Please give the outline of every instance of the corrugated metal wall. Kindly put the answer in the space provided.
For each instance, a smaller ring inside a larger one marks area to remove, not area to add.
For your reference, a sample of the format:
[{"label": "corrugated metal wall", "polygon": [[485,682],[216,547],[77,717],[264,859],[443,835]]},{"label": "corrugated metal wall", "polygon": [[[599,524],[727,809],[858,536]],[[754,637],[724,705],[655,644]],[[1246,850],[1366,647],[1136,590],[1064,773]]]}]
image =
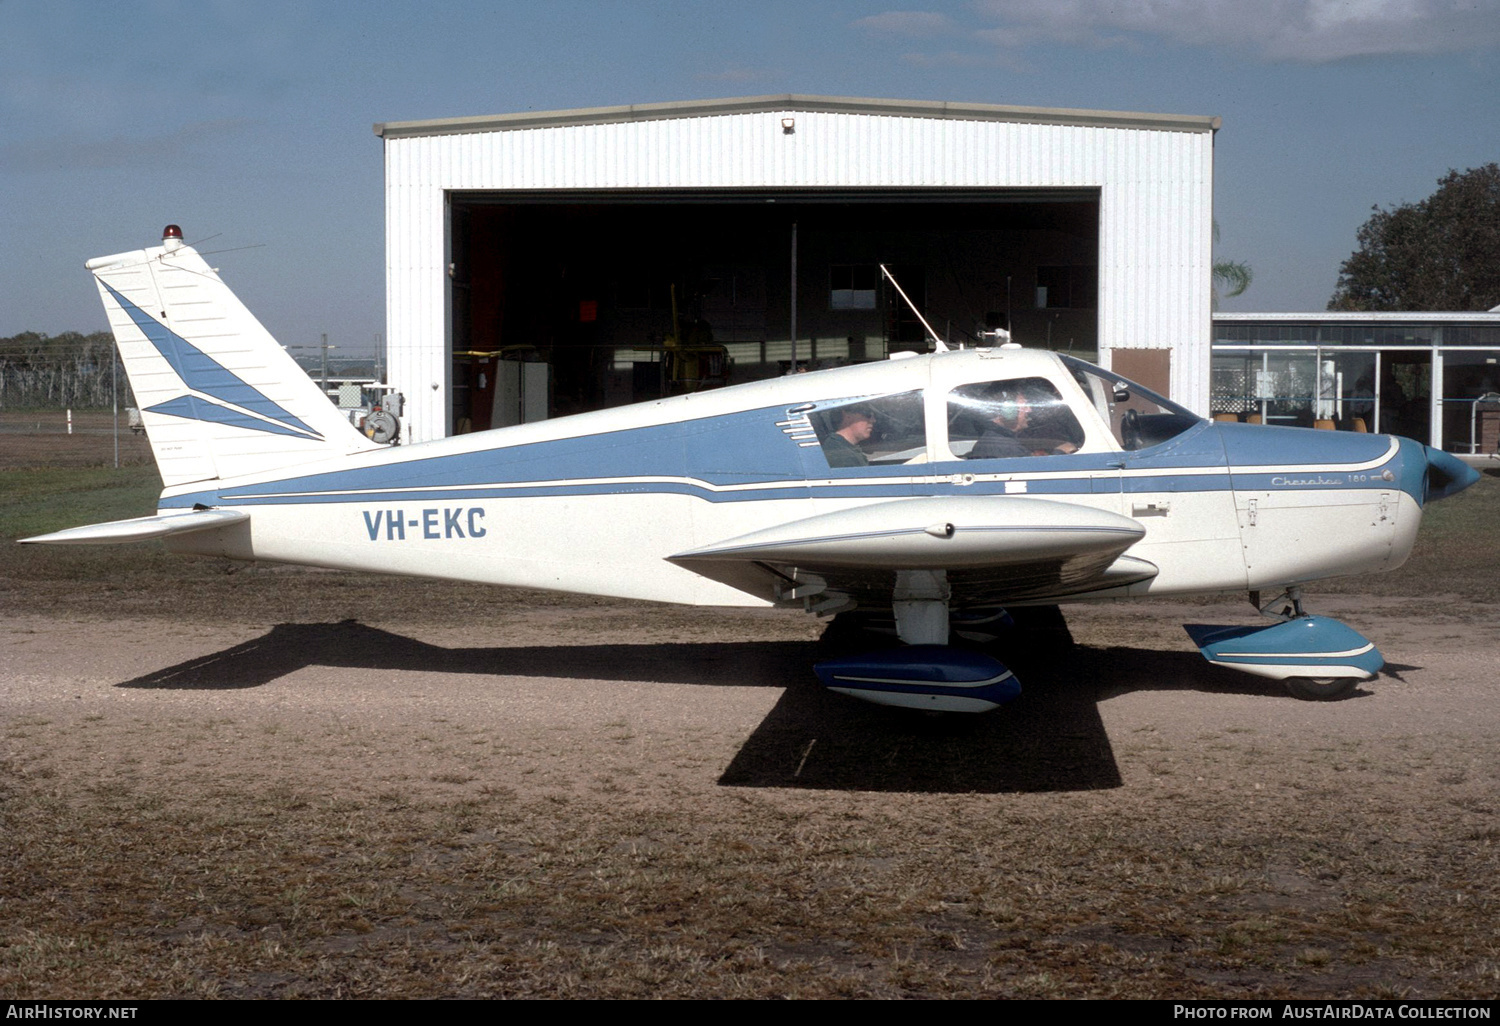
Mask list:
[{"label": "corrugated metal wall", "polygon": [[[1112,348],[1172,348],[1174,397],[1197,410],[1207,411],[1211,254],[1212,132],[787,111],[391,138],[386,139],[388,330],[391,381],[408,394],[408,437],[419,442],[445,433],[448,367],[446,191],[465,190],[880,187],[885,188],[1098,187],[1101,191],[1099,274],[1099,335],[1101,354]],[[796,119],[793,134],[783,132],[782,119]]]}]

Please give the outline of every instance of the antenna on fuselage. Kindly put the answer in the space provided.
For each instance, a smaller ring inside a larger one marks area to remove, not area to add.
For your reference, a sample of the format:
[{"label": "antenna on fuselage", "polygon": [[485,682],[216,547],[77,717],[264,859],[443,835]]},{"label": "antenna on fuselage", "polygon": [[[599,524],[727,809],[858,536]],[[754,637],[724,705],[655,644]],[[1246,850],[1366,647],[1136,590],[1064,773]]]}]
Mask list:
[{"label": "antenna on fuselage", "polygon": [[950,347],[937,335],[929,323],[904,291],[884,263],[878,265],[883,275],[893,286],[927,331],[934,345],[934,352],[948,352]]}]

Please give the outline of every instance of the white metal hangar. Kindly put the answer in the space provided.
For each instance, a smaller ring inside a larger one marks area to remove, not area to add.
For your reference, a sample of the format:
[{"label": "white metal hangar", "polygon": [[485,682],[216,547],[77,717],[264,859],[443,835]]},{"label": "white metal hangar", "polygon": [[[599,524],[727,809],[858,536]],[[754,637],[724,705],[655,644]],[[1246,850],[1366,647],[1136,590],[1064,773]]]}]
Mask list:
[{"label": "white metal hangar", "polygon": [[376,124],[386,154],[388,379],[407,396],[407,437],[415,440],[569,413],[926,347],[922,327],[878,271],[884,263],[937,331],[956,345],[1003,326],[1022,344],[1080,352],[1204,412],[1208,410],[1213,143],[1216,117],[776,94],[772,96]]}]

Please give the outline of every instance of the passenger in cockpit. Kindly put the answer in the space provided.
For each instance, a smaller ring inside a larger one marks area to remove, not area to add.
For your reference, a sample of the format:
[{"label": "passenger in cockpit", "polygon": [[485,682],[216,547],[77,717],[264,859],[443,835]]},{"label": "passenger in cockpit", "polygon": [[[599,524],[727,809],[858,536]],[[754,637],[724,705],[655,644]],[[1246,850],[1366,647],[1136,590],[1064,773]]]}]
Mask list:
[{"label": "passenger in cockpit", "polygon": [[1045,412],[1039,415],[1031,396],[1016,383],[999,383],[985,398],[985,403],[993,413],[988,424],[964,458],[971,459],[987,459],[1060,454],[1077,451],[1077,442],[1059,435],[1075,433],[1065,430],[1060,432],[1057,425],[1046,423]]},{"label": "passenger in cockpit", "polygon": [[986,398],[986,402],[993,414],[983,431],[964,458],[971,459],[986,459],[1016,457],[1031,455],[1031,451],[1020,437],[1030,419],[1030,407],[1022,390],[1008,385],[999,385]]}]

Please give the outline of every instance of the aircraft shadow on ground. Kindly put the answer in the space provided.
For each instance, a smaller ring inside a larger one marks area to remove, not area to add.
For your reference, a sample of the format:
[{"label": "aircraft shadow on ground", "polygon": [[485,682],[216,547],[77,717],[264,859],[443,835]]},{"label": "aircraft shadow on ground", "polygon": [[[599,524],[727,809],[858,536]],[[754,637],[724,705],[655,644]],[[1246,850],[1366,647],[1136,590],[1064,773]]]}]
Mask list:
[{"label": "aircraft shadow on ground", "polygon": [[117,684],[118,688],[228,690],[258,687],[309,666],[595,680],[601,679],[710,686],[783,688],[780,699],[730,762],[718,782],[730,786],[949,793],[1041,792],[1108,789],[1122,781],[1099,711],[1100,700],[1135,691],[1186,691],[1263,696],[1268,700],[1292,700],[1277,683],[1210,666],[1196,653],[1061,645],[1018,654],[1008,661],[1023,684],[1022,699],[995,714],[934,716],[876,706],[824,690],[814,679],[810,664],[833,653],[818,642],[723,642],[443,648],[350,621],[334,623],[278,625],[262,637]]}]

